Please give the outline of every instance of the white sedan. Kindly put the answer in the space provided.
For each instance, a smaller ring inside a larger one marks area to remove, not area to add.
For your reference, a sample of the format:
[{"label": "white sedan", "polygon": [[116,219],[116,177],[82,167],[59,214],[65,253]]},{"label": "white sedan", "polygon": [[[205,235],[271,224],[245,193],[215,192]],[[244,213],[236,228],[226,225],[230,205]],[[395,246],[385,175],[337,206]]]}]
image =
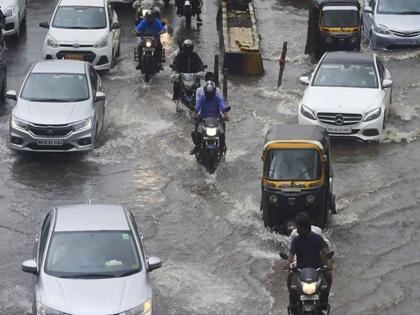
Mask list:
[{"label": "white sedan", "polygon": [[26,18],[27,6],[27,0],[0,0],[0,6],[3,13],[6,17],[6,22],[3,31],[3,35],[7,36],[14,35],[18,38],[20,34],[20,27],[22,23]]},{"label": "white sedan", "polygon": [[377,141],[382,133],[391,102],[392,90],[393,83],[389,72],[378,57],[374,54],[365,54],[354,52],[331,52],[325,54],[319,62],[311,78],[307,77],[300,77],[300,83],[308,86],[299,105],[298,114],[299,124],[306,124],[319,125],[327,129],[330,135],[334,137],[353,138],[364,141]]}]

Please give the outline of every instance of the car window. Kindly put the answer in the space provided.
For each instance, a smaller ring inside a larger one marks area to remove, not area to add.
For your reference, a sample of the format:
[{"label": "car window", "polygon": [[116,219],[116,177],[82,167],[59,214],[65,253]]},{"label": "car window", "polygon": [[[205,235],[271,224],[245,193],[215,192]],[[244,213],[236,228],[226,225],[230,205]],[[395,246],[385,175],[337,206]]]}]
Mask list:
[{"label": "car window", "polygon": [[42,258],[45,251],[45,247],[48,239],[48,236],[51,224],[51,213],[49,213],[44,220],[42,227],[41,232],[39,243],[39,256],[38,254],[39,263],[41,263]]},{"label": "car window", "polygon": [[379,2],[378,0],[378,5],[377,12],[381,14],[419,14],[420,12],[420,0],[380,0]]},{"label": "car window", "polygon": [[89,99],[88,82],[85,74],[61,73],[31,73],[26,81],[20,96],[21,98],[29,101],[44,102],[80,102]]},{"label": "car window", "polygon": [[107,27],[106,15],[104,7],[77,6],[60,6],[57,10],[53,19],[52,26],[56,28],[77,29],[103,29]]},{"label": "car window", "polygon": [[71,278],[82,278],[86,277],[93,278],[121,277],[136,273],[140,271],[142,266],[135,240],[131,231],[79,231],[75,232],[57,232],[52,235],[45,264],[45,272],[53,276]]},{"label": "car window", "polygon": [[384,80],[385,76],[385,68],[383,64],[379,58],[377,56],[376,59],[379,75],[381,83]]},{"label": "car window", "polygon": [[318,69],[312,84],[314,86],[346,87],[363,88],[378,88],[378,86],[376,70],[373,64],[333,63],[323,63]]}]

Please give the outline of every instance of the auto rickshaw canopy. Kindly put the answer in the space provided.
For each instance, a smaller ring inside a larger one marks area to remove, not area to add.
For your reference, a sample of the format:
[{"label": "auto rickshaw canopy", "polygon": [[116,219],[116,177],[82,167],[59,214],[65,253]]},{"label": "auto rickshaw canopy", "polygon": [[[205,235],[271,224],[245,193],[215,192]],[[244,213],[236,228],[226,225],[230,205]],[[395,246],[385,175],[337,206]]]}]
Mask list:
[{"label": "auto rickshaw canopy", "polygon": [[311,0],[311,3],[316,9],[321,10],[323,7],[328,6],[336,6],[340,5],[351,6],[355,6],[359,9],[361,8],[360,4],[358,0]]},{"label": "auto rickshaw canopy", "polygon": [[311,143],[317,145],[322,152],[327,155],[329,150],[330,141],[328,133],[326,129],[322,127],[318,126],[308,125],[275,125],[270,128],[267,132],[265,140],[264,153],[269,149],[271,145],[282,143]]}]

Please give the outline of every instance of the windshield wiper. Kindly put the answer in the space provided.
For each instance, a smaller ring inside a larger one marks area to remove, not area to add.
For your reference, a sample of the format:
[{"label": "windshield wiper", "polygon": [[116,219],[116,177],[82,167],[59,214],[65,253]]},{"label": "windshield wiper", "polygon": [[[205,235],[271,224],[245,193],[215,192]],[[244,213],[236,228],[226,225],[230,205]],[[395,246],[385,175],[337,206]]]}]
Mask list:
[{"label": "windshield wiper", "polygon": [[115,274],[97,273],[67,273],[63,275],[58,276],[61,278],[65,278],[82,279],[92,279],[109,278],[113,278],[117,276]]},{"label": "windshield wiper", "polygon": [[136,269],[137,270],[132,270],[126,271],[119,273],[116,274],[115,277],[123,277],[131,275],[136,273],[140,271]]},{"label": "windshield wiper", "polygon": [[398,14],[405,15],[419,15],[420,13],[420,11],[404,11],[402,12],[398,12]]},{"label": "windshield wiper", "polygon": [[313,166],[309,168],[304,171],[299,175],[297,180],[301,180],[301,177],[310,171],[314,169],[317,165],[316,164],[314,165]]}]

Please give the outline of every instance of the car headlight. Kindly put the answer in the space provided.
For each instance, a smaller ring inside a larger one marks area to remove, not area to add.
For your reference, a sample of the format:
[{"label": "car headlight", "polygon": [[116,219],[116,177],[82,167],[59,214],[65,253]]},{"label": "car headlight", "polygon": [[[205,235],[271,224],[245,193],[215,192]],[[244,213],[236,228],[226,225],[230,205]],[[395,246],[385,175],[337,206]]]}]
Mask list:
[{"label": "car headlight", "polygon": [[28,126],[28,123],[25,121],[18,118],[14,116],[12,116],[11,119],[11,126],[14,128],[18,129],[22,129],[26,130]]},{"label": "car headlight", "polygon": [[13,6],[9,7],[4,11],[4,13],[5,17],[10,17],[14,15],[16,11],[16,8]]},{"label": "car headlight", "polygon": [[304,282],[302,282],[302,291],[306,294],[311,295],[315,293],[316,291],[317,286],[317,282],[308,283]]},{"label": "car headlight", "polygon": [[62,312],[60,312],[48,307],[44,305],[39,302],[37,302],[37,314],[35,315],[66,315]]},{"label": "car headlight", "polygon": [[391,34],[391,33],[387,27],[383,25],[375,25],[374,27],[374,31],[377,33],[384,34],[386,35]]},{"label": "car headlight", "polygon": [[59,43],[50,35],[49,34],[46,40],[46,45],[50,47],[55,48],[59,47]]},{"label": "car headlight", "polygon": [[90,118],[74,123],[73,126],[73,130],[76,131],[77,131],[90,128],[92,125],[92,118]]},{"label": "car headlight", "polygon": [[217,132],[217,127],[213,127],[209,128],[206,128],[206,132],[207,136],[212,137],[216,136]]},{"label": "car headlight", "polygon": [[311,109],[304,105],[301,105],[301,114],[305,117],[312,120],[316,120],[315,112]]},{"label": "car headlight", "polygon": [[379,107],[377,108],[372,110],[367,113],[366,114],[364,119],[362,120],[365,122],[371,121],[380,117],[381,113],[381,108]]},{"label": "car headlight", "polygon": [[96,42],[94,45],[95,48],[102,48],[107,46],[108,44],[108,35],[105,36]]},{"label": "car headlight", "polygon": [[120,315],[151,315],[152,311],[152,302],[151,300],[147,300],[144,304],[137,307],[128,311],[118,314]]}]

